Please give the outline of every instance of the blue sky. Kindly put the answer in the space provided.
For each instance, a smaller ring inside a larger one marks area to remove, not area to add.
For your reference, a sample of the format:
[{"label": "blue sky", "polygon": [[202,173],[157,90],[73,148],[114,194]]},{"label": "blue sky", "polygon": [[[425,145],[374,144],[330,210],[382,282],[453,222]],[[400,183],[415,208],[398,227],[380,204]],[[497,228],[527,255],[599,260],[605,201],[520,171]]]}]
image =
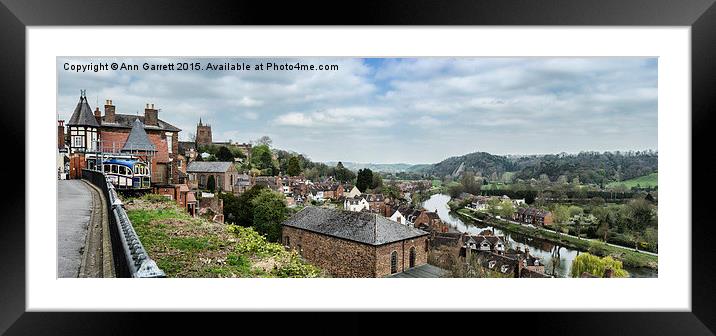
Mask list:
[{"label": "blue sky", "polygon": [[[188,139],[200,118],[211,125],[215,140],[248,142],[268,134],[276,147],[304,153],[316,161],[343,161],[385,163],[432,163],[453,156],[481,150],[496,154],[534,154],[589,151],[657,149],[657,58],[414,58],[394,59],[326,58],[282,59],[141,58],[58,58],[58,115],[68,121],[81,90],[86,88],[89,104],[102,106],[105,99],[112,99],[119,113],[142,113],[147,102],[161,109],[160,118],[182,129],[179,138]],[[110,62],[166,64],[179,62],[222,63],[229,61],[254,65],[271,61],[276,63],[337,64],[338,71],[107,71],[78,73],[63,70],[64,63],[79,64]]]}]

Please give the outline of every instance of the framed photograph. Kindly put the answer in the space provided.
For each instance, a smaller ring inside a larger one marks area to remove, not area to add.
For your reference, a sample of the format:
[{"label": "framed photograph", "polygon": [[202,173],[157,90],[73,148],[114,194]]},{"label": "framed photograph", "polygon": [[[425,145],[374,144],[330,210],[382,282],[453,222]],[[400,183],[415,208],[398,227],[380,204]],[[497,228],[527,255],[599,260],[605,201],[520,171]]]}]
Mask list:
[{"label": "framed photograph", "polygon": [[[0,329],[10,334],[100,332],[145,320],[141,315],[106,312],[401,311],[522,312],[520,316],[491,315],[490,319],[535,319],[546,332],[670,334],[712,334],[715,327],[712,228],[705,213],[709,194],[695,195],[692,181],[709,181],[695,161],[704,157],[713,98],[716,11],[713,1],[671,2],[573,2],[542,4],[507,2],[434,4],[420,1],[410,10],[392,3],[358,9],[345,24],[368,23],[376,26],[255,26],[275,21],[260,5],[219,10],[214,7],[198,14],[186,7],[149,2],[107,15],[110,7],[66,1],[47,3],[4,1],[2,9],[4,109],[4,124],[12,148],[25,140],[22,175],[8,178],[25,186],[10,187],[9,213],[0,238],[6,256]],[[306,23],[330,24],[331,10],[304,10]],[[354,317],[347,319],[354,334],[371,330]],[[175,319],[158,315],[152,329]]]}]

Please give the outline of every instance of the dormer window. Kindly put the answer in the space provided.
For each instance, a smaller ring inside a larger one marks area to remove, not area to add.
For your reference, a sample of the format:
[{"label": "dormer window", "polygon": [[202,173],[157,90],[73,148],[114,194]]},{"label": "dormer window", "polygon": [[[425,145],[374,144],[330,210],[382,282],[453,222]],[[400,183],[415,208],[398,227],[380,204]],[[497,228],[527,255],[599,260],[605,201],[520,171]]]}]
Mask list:
[{"label": "dormer window", "polygon": [[488,267],[491,269],[493,269],[496,264],[496,261],[492,260],[488,262]]},{"label": "dormer window", "polygon": [[501,271],[502,273],[506,273],[508,270],[509,266],[507,265],[502,265],[501,267]]}]

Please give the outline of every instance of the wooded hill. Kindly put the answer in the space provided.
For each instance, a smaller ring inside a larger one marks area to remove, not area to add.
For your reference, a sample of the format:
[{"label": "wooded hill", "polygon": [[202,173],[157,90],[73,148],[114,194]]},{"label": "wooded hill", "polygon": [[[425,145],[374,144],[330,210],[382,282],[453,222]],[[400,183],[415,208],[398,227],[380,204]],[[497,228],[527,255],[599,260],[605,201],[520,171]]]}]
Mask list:
[{"label": "wooded hill", "polygon": [[580,183],[593,183],[601,185],[617,181],[622,181],[657,172],[658,168],[658,153],[654,151],[646,151],[610,152],[581,152],[577,154],[561,154],[516,156],[500,156],[482,152],[477,152],[456,157],[452,157],[435,164],[412,170],[440,178],[454,174],[464,162],[463,170],[479,173],[489,179],[494,176],[502,177],[505,172],[515,172],[513,178],[522,180],[539,179],[544,174],[553,182],[561,176],[565,176],[569,182],[578,176]]}]

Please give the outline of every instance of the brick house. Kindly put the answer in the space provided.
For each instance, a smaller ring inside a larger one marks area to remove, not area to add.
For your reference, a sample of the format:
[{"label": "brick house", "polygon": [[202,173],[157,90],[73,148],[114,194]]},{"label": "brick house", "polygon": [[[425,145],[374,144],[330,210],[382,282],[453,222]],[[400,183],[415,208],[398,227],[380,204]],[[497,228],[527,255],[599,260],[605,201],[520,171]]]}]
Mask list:
[{"label": "brick house", "polygon": [[140,121],[149,139],[156,149],[156,153],[151,158],[151,182],[157,184],[171,184],[179,182],[180,170],[178,166],[178,133],[182,130],[158,118],[158,111],[153,104],[147,104],[143,115],[118,114],[111,100],[106,100],[104,108],[104,117],[97,108],[94,115],[99,122],[99,134],[102,152],[116,153],[126,149],[125,145],[136,120]]},{"label": "brick house", "polygon": [[282,223],[282,238],[284,246],[299,253],[305,259],[330,273],[335,277],[383,277],[398,273],[427,263],[428,245],[428,233],[424,231],[399,224],[379,215],[363,212],[355,212],[309,206]]},{"label": "brick house", "polygon": [[196,215],[196,210],[198,206],[198,203],[193,193],[186,184],[174,184],[176,185],[162,186],[156,187],[154,191],[155,194],[163,195],[173,200],[180,206],[183,208],[192,216]]},{"label": "brick house", "polygon": [[448,230],[447,226],[440,220],[439,215],[435,212],[424,210],[415,219],[413,223],[414,227],[422,229],[428,231],[447,232]]},{"label": "brick house", "polygon": [[192,189],[207,189],[209,180],[213,177],[215,184],[216,190],[232,192],[235,183],[239,174],[233,162],[198,161],[192,161],[187,167],[188,183]]},{"label": "brick house", "polygon": [[544,210],[536,208],[531,207],[529,208],[518,208],[513,214],[513,220],[518,221],[524,223],[536,225],[551,225],[553,222],[553,216],[551,212]]},{"label": "brick house", "polygon": [[364,197],[369,204],[371,212],[377,213],[385,216],[386,210],[386,200],[383,194],[363,194],[362,197]]}]

